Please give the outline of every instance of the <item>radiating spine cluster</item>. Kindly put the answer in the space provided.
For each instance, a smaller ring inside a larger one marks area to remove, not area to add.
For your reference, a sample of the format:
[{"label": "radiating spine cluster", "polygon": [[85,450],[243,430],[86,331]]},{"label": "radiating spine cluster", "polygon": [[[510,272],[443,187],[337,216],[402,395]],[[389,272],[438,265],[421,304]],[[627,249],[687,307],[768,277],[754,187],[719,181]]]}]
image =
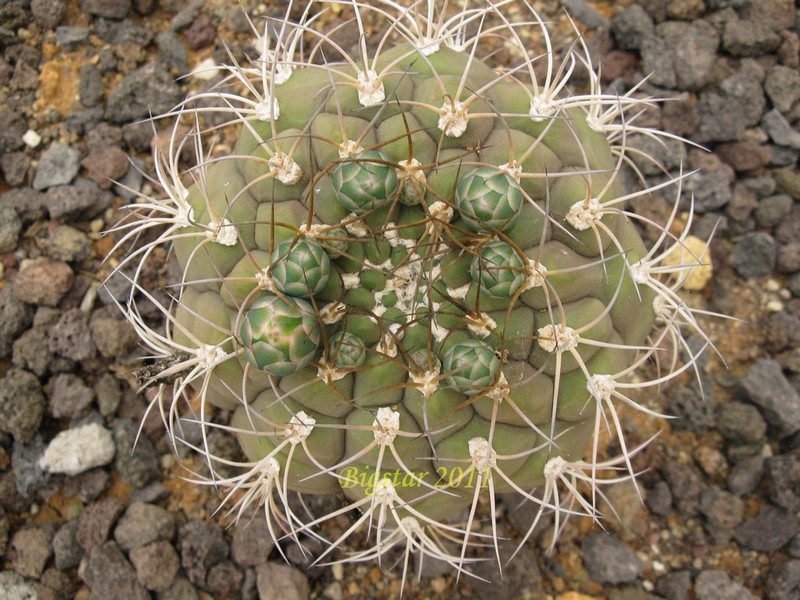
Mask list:
[{"label": "radiating spine cluster", "polygon": [[[626,193],[618,175],[631,162],[629,136],[674,137],[634,123],[637,112],[651,101],[604,93],[581,38],[557,61],[544,21],[525,1],[499,0],[471,8],[421,0],[407,6],[388,0],[365,3],[350,1],[351,20],[324,32],[314,27],[326,2],[310,2],[298,23],[272,20],[254,26],[256,57],[222,66],[223,79],[214,89],[194,94],[164,117],[175,120],[167,150],[155,149],[156,177],[164,197],[139,196],[130,219],[119,226],[119,247],[143,239],[120,263],[134,284],[124,310],[154,357],[171,363],[153,382],[161,386],[151,407],[160,410],[173,440],[184,443],[174,425],[185,401],[199,396],[203,443],[192,447],[205,458],[210,474],[201,482],[229,488],[226,501],[237,518],[253,508],[262,508],[275,541],[309,535],[329,545],[317,560],[326,560],[358,529],[367,532],[371,546],[353,551],[342,560],[372,560],[404,544],[406,567],[411,553],[442,560],[468,573],[470,546],[490,546],[500,562],[495,510],[497,493],[513,493],[539,507],[522,544],[547,512],[555,512],[557,532],[570,514],[599,515],[595,501],[601,486],[635,476],[617,410],[623,404],[659,417],[627,395],[630,389],[659,386],[693,366],[697,358],[682,337],[682,328],[703,334],[679,290],[689,269],[704,258],[696,255],[689,265],[667,266],[664,260],[688,235],[673,235],[683,174],[652,188]],[[141,281],[144,267],[159,246],[172,247],[183,274],[169,303],[161,305]],[[675,210],[661,225],[627,210],[626,201],[675,185]],[[312,519],[293,511],[288,498],[291,493],[345,494],[350,505]],[[214,428],[236,434],[248,461],[238,462],[213,455],[206,436]],[[655,380],[633,383],[628,379],[669,344],[674,350]],[[327,520],[351,511],[360,515],[339,538],[327,541],[317,528]],[[618,437],[621,457],[601,462],[597,445],[604,430]],[[212,143],[222,127],[236,127],[239,139],[233,152],[221,153]],[[491,68],[492,45],[499,35],[518,63]],[[136,306],[143,300],[157,304],[166,321],[165,331],[149,324]],[[539,30],[547,51],[539,56],[528,50],[520,31],[533,27]],[[576,68],[589,73],[589,92],[571,95],[567,84]],[[475,532],[481,497],[491,506],[491,534]],[[337,42],[338,29],[350,26],[359,33],[353,56]],[[385,34],[367,44],[365,19],[388,22]],[[208,421],[208,404],[234,411],[230,424]],[[636,223],[660,230],[656,244],[646,249]],[[511,5],[528,10],[529,19],[513,23],[504,15]],[[239,476],[221,476],[221,468],[240,467]],[[677,367],[681,350],[689,359]],[[197,166],[181,168],[187,157]]]}]

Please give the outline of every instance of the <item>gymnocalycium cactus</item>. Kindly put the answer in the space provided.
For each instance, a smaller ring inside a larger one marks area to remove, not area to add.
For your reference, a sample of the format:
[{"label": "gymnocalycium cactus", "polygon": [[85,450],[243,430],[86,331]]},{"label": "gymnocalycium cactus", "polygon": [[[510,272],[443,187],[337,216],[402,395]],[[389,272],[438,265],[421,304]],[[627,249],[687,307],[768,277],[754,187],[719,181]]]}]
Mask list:
[{"label": "gymnocalycium cactus", "polygon": [[[631,398],[631,389],[658,386],[695,364],[680,328],[703,334],[679,290],[691,265],[667,266],[663,261],[687,234],[673,234],[683,174],[641,191],[625,191],[619,174],[631,162],[630,136],[673,137],[633,122],[648,99],[604,93],[581,37],[558,63],[544,22],[525,1],[499,0],[452,12],[433,0],[403,6],[393,0],[353,1],[337,4],[350,12],[333,31],[318,31],[311,1],[299,21],[270,19],[256,27],[256,56],[221,67],[225,78],[211,90],[194,94],[168,115],[175,122],[168,144],[155,148],[157,180],[165,195],[140,195],[130,220],[120,226],[121,244],[144,239],[119,264],[132,274],[132,292],[124,310],[153,355],[169,364],[150,381],[161,386],[153,402],[178,444],[177,416],[193,400],[204,440],[192,446],[208,462],[209,483],[228,490],[226,501],[236,518],[260,507],[276,542],[306,534],[329,544],[317,561],[329,560],[355,530],[366,529],[371,546],[351,550],[342,561],[378,558],[397,545],[468,572],[472,546],[490,546],[500,560],[493,510],[490,534],[475,532],[482,497],[494,509],[497,494],[515,494],[539,507],[523,543],[546,512],[555,512],[556,533],[570,514],[599,515],[595,501],[601,485],[635,476],[617,411],[622,404],[654,414]],[[160,247],[171,248],[183,273],[164,304],[143,283],[144,266]],[[676,187],[675,209],[662,225],[628,211],[627,201],[669,186]],[[288,500],[292,492],[342,495],[349,502],[330,514],[309,517]],[[631,382],[628,377],[666,346],[690,356],[682,368],[671,359],[656,380]],[[214,428],[237,436],[248,461],[236,464],[211,452],[206,435]],[[355,515],[353,524],[339,538],[327,541],[316,526],[345,512]],[[607,429],[623,451],[618,459],[600,461],[597,437]],[[150,326],[136,305],[143,300],[155,303],[166,319],[166,330]],[[538,28],[547,49],[541,56],[528,51],[520,31]],[[338,29],[350,26],[359,33],[354,51],[337,42]],[[570,93],[568,82],[576,69],[588,76],[588,92]],[[368,45],[365,22],[370,15],[388,26]],[[661,235],[648,250],[639,233],[642,225],[657,227]],[[512,64],[491,65],[498,37]],[[510,6],[529,9],[525,22],[511,22],[506,15]],[[233,412],[229,422],[214,423],[209,405]],[[221,137],[235,132],[235,148]]]}]

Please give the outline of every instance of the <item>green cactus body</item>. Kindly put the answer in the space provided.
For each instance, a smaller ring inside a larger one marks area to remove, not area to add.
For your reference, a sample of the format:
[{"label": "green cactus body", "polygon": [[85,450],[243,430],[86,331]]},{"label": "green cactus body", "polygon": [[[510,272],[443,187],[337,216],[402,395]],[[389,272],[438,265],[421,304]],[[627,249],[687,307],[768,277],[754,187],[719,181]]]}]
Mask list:
[{"label": "green cactus body", "polygon": [[[552,509],[552,498],[530,495],[530,490],[555,485],[566,468],[579,469],[592,434],[596,435],[628,366],[651,351],[643,350],[655,322],[654,297],[666,294],[653,277],[634,279],[633,263],[648,255],[634,223],[613,203],[626,194],[616,176],[620,164],[617,130],[598,128],[599,116],[585,99],[574,103],[492,67],[443,35],[432,47],[388,36],[370,71],[355,69],[356,61],[323,67],[273,59],[287,79],[268,72],[269,89],[261,92],[275,104],[235,117],[241,126],[235,151],[206,165],[184,200],[192,215],[172,241],[184,278],[173,328],[180,347],[208,365],[179,388],[204,393],[206,402],[234,411],[233,424],[250,461],[271,466],[260,474],[291,490],[323,494],[341,490],[359,511],[375,515],[394,508],[410,528],[383,518],[386,528],[412,538],[462,509],[473,510],[480,494],[519,493]],[[303,526],[277,500],[261,499],[292,530]],[[596,91],[598,107],[616,106],[619,100]],[[467,14],[491,17],[494,9],[475,9]],[[472,519],[462,530],[469,541]],[[221,113],[230,101],[219,100]]]}]

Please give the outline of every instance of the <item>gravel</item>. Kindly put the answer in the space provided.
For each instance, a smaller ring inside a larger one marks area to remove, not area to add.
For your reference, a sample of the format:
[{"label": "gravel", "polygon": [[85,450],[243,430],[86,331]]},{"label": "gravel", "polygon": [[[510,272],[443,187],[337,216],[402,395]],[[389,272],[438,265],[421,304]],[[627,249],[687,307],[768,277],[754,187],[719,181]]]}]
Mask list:
[{"label": "gravel", "polygon": [[45,401],[38,378],[27,371],[16,368],[10,368],[0,380],[0,431],[8,432],[17,440],[24,443],[32,441],[44,415],[45,407]]},{"label": "gravel", "polygon": [[769,425],[775,428],[779,436],[783,437],[791,434],[800,429],[800,396],[785,377],[780,366],[776,361],[769,359],[761,359],[752,366],[745,377],[741,381],[741,385],[749,400],[758,406]]},{"label": "gravel", "polygon": [[115,449],[111,432],[98,424],[90,424],[60,432],[49,444],[39,463],[41,468],[52,473],[64,473],[70,475],[77,475],[90,469],[110,464],[114,457]]},{"label": "gravel", "polygon": [[798,530],[797,522],[794,514],[782,508],[769,504],[762,507],[757,515],[746,520],[736,528],[734,535],[735,540],[743,547],[761,552],[768,552],[778,550],[788,543],[796,534]]},{"label": "gravel", "polygon": [[591,533],[582,542],[581,549],[585,565],[593,579],[601,583],[607,583],[613,585],[635,581],[640,574],[644,566],[643,561],[626,545],[611,535],[604,533]]},{"label": "gravel", "polygon": [[695,592],[697,600],[757,600],[750,590],[738,583],[732,580],[728,574],[722,571],[708,570],[699,574],[695,583]]},{"label": "gravel", "polygon": [[120,520],[114,532],[114,538],[121,549],[127,552],[133,549],[149,545],[156,542],[168,542],[173,540],[176,532],[176,524],[174,516],[169,512],[158,506],[141,502],[134,502],[128,508]]},{"label": "gravel", "polygon": [[41,156],[33,181],[33,187],[38,190],[44,190],[56,186],[68,184],[77,176],[80,168],[80,153],[66,144],[58,143],[53,145]]}]

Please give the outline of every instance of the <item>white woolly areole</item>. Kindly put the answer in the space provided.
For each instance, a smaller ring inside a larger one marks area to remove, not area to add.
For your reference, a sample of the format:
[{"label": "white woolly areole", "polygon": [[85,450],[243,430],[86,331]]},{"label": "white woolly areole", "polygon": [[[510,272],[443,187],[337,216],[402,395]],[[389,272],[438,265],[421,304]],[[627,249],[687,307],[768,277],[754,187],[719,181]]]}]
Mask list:
[{"label": "white woolly areole", "polygon": [[578,333],[571,327],[561,325],[557,327],[551,324],[538,329],[538,345],[546,351],[551,353],[555,351],[564,352],[576,347],[580,339]]},{"label": "white woolly areole", "polygon": [[446,338],[449,333],[447,329],[439,325],[435,320],[431,320],[430,326],[430,330],[431,334],[437,342],[440,342]]},{"label": "white woolly areole", "polygon": [[360,276],[356,273],[343,273],[342,276],[343,285],[345,289],[349,290],[358,288],[360,285]]},{"label": "white woolly areole", "polygon": [[312,432],[317,420],[307,415],[304,411],[300,411],[291,417],[289,422],[289,426],[284,434],[291,439],[290,441],[294,444],[305,441]]},{"label": "white woolly areole", "polygon": [[260,290],[274,292],[275,288],[273,280],[269,273],[268,268],[265,268],[255,274],[257,286]]},{"label": "white woolly areole", "polygon": [[[190,205],[179,202],[179,208],[175,214],[175,222],[182,227],[187,227],[192,225],[194,221],[194,208]],[[175,189],[181,201],[185,201],[186,197],[188,197],[189,191],[181,183]]]},{"label": "white woolly areole", "polygon": [[263,101],[257,104],[254,109],[256,118],[262,121],[270,121],[277,120],[280,116],[280,107],[277,98],[267,94]]},{"label": "white woolly areole", "polygon": [[490,390],[485,395],[494,401],[501,402],[507,398],[510,392],[510,387],[504,373],[501,371],[496,381]]},{"label": "white woolly areole", "polygon": [[481,312],[478,316],[466,315],[467,326],[470,332],[479,337],[485,338],[493,332],[496,327],[496,322],[486,313]]},{"label": "white woolly areole", "polygon": [[365,149],[356,141],[352,140],[346,140],[338,145],[338,152],[340,159],[350,158],[359,153]]},{"label": "white woolly areole", "polygon": [[378,409],[376,417],[373,423],[373,427],[379,428],[374,431],[375,438],[381,445],[392,444],[399,430],[399,424],[400,416],[399,412],[395,411],[388,407],[382,407]]},{"label": "white woolly areole", "polygon": [[335,324],[343,318],[346,312],[346,306],[341,302],[337,301],[326,305],[320,310],[320,317],[323,323],[328,325]]},{"label": "white woolly areole", "polygon": [[280,463],[273,456],[267,456],[259,462],[256,468],[257,472],[269,479],[278,479],[280,475]]},{"label": "white woolly areole", "polygon": [[390,506],[398,501],[398,497],[394,486],[392,482],[389,478],[383,477],[375,484],[373,495],[373,501],[386,506]]},{"label": "white woolly areole", "polygon": [[492,468],[496,467],[496,452],[490,446],[487,439],[480,437],[476,437],[468,440],[468,447],[470,456],[472,460],[472,467],[479,472],[484,472]]},{"label": "white woolly areole", "polygon": [[213,345],[205,345],[196,349],[195,353],[198,359],[198,363],[201,368],[205,370],[210,370],[218,364],[222,362],[227,358],[227,354],[221,347]]},{"label": "white woolly areole", "polygon": [[498,166],[498,170],[508,174],[518,182],[520,182],[523,171],[522,167],[515,159],[505,164]]},{"label": "white woolly areole", "polygon": [[456,138],[460,137],[466,131],[468,123],[468,111],[462,102],[451,100],[447,100],[442,106],[439,111],[438,128],[445,133],[446,136]]},{"label": "white woolly areole", "polygon": [[426,399],[429,397],[438,390],[438,386],[440,371],[440,365],[434,364],[432,369],[421,373],[413,371],[409,373],[409,377]]},{"label": "white woolly areole", "polygon": [[390,358],[393,358],[397,356],[398,350],[395,336],[393,335],[391,331],[387,331],[378,343],[376,350],[380,353]]},{"label": "white woolly areole", "polygon": [[301,177],[302,173],[300,166],[293,160],[291,156],[281,152],[276,152],[269,158],[268,163],[270,174],[283,184],[288,185],[292,185],[298,182]]},{"label": "white woolly areole", "polygon": [[317,377],[328,383],[342,379],[347,375],[347,371],[339,369],[334,365],[329,364],[321,360],[317,367]]},{"label": "white woolly areole", "polygon": [[672,317],[674,312],[674,308],[664,296],[656,295],[653,301],[652,307],[655,314],[657,323],[667,323]]},{"label": "white woolly areole", "polygon": [[299,232],[308,237],[314,239],[325,238],[331,227],[325,224],[313,223],[309,225],[306,223],[302,223],[298,228]]},{"label": "white woolly areole", "polygon": [[646,284],[651,278],[649,271],[651,264],[643,260],[639,260],[629,265],[629,271],[632,278],[637,284]]},{"label": "white woolly areole", "polygon": [[354,213],[350,213],[346,219],[345,228],[348,233],[358,238],[362,238],[370,234],[370,230],[362,220]]},{"label": "white woolly areole", "polygon": [[540,263],[537,265],[535,260],[529,260],[527,267],[527,278],[524,285],[524,290],[532,289],[533,288],[545,286],[545,280],[548,271],[546,267]]},{"label": "white woolly areole", "polygon": [[385,98],[384,84],[375,71],[371,69],[366,71],[362,71],[357,74],[357,88],[359,101],[362,106],[367,107],[375,106],[382,103]]},{"label": "white woolly areole", "polygon": [[223,218],[221,222],[213,220],[208,224],[208,230],[205,235],[213,242],[226,246],[235,246],[238,240],[238,235],[235,227],[227,218]]},{"label": "white woolly areole", "polygon": [[579,201],[572,205],[565,218],[568,223],[575,229],[579,231],[584,231],[590,228],[594,224],[602,219],[602,206],[597,198],[592,198],[587,201]]},{"label": "white woolly areole", "polygon": [[457,288],[447,288],[447,294],[453,299],[465,299],[471,284],[466,284],[462,286]]},{"label": "white woolly areole", "polygon": [[529,116],[535,121],[540,121],[552,116],[557,112],[556,106],[549,97],[542,95],[537,95],[532,99],[529,111]]},{"label": "white woolly areole", "polygon": [[613,393],[616,388],[616,383],[611,375],[605,374],[594,374],[587,382],[587,389],[594,398],[599,401],[610,401]]},{"label": "white woolly areole", "polygon": [[543,474],[546,480],[553,481],[559,478],[563,474],[566,469],[567,464],[564,458],[559,455],[548,460],[545,465],[543,472]]},{"label": "white woolly areole", "polygon": [[441,201],[437,200],[428,207],[428,210],[432,218],[439,222],[448,223],[452,220],[454,212],[452,207]]},{"label": "white woolly areole", "polygon": [[418,51],[425,56],[430,56],[434,54],[440,50],[441,45],[438,39],[427,36],[423,36],[420,41],[417,47]]},{"label": "white woolly areole", "polygon": [[420,537],[423,535],[424,531],[418,520],[415,518],[410,516],[406,516],[401,519],[399,524],[401,529],[405,532],[407,536],[415,536]]}]

